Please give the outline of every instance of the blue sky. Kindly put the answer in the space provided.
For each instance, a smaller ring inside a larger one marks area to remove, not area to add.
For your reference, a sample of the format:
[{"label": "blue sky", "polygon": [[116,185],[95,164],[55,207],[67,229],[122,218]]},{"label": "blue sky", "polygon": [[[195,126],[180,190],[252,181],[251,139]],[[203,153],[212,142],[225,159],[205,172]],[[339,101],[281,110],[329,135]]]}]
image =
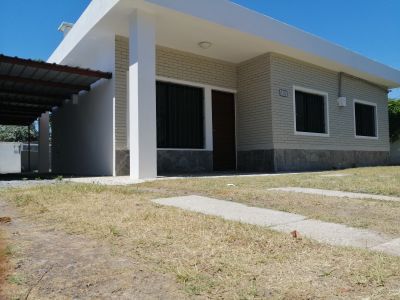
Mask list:
[{"label": "blue sky", "polygon": [[[233,0],[239,4],[257,10],[274,18],[314,34],[378,61],[400,69],[400,0],[394,0],[290,0]],[[16,56],[46,60],[61,40],[63,35],[56,30],[62,21],[75,22],[85,8],[91,0],[1,0],[0,13],[0,53]],[[390,96],[400,98],[400,90],[396,90]]]}]

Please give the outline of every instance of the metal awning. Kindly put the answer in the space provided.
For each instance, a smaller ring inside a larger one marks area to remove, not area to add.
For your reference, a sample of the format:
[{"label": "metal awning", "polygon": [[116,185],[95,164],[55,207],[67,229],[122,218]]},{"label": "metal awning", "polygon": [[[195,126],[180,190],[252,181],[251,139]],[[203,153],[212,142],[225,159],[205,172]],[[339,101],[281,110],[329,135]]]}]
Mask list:
[{"label": "metal awning", "polygon": [[111,73],[56,64],[47,63],[45,62],[0,55],[0,125],[29,125],[43,113],[50,110],[54,107],[61,106],[65,99],[71,99],[73,94],[78,94],[83,91],[89,91],[92,84],[101,79],[109,79],[113,77]]}]

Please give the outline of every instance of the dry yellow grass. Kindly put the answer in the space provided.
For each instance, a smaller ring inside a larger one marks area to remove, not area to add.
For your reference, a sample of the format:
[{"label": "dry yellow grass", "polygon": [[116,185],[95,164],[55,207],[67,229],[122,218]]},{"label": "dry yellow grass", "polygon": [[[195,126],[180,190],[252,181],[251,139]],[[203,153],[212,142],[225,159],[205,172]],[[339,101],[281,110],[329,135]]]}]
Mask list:
[{"label": "dry yellow grass", "polygon": [[[273,192],[268,191],[269,188],[280,187],[304,187],[369,193],[400,196],[400,167],[383,167],[379,168],[364,168],[344,170],[334,172],[312,173],[293,175],[284,175],[269,177],[243,177],[213,178],[174,180],[152,182],[141,185],[141,188],[156,191],[157,190],[175,195],[192,194],[204,195],[222,199],[235,201],[250,205],[301,214],[313,218],[325,221],[345,224],[350,226],[379,231],[394,236],[400,236],[400,202],[391,202],[351,199],[291,193]],[[349,176],[339,177],[329,177],[325,175],[336,175],[344,174]]]},{"label": "dry yellow grass", "polygon": [[6,278],[9,270],[7,254],[7,249],[4,237],[4,233],[0,230],[0,300],[4,294],[4,290],[3,290],[5,283]]},{"label": "dry yellow grass", "polygon": [[332,247],[316,243],[306,239],[296,240],[287,235],[273,232],[264,228],[225,221],[220,219],[153,204],[150,200],[167,194],[145,191],[140,187],[111,188],[89,185],[61,184],[22,190],[12,190],[5,192],[3,196],[19,207],[20,211],[42,225],[76,234],[83,234],[107,242],[113,246],[115,252],[129,256],[158,272],[173,274],[189,296],[199,295],[214,298],[239,299],[258,299],[262,298],[285,299],[342,298],[351,299],[370,296],[374,299],[387,299],[400,297],[400,259],[366,251],[347,248]]}]

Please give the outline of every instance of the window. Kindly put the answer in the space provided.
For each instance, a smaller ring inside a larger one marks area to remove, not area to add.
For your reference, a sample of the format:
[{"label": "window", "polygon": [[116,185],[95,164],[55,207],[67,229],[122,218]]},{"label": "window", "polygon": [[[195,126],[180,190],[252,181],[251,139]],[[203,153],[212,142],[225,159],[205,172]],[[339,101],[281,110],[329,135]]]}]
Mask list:
[{"label": "window", "polygon": [[364,137],[377,138],[377,129],[376,108],[376,104],[355,100],[354,105],[355,125],[356,137]]},{"label": "window", "polygon": [[204,92],[202,88],[198,88],[187,86],[163,82],[157,82],[157,142],[158,148],[200,149],[204,148]]},{"label": "window", "polygon": [[300,90],[295,88],[295,129],[296,133],[300,134],[319,135],[328,135],[327,124],[327,95],[320,93],[316,93]]}]

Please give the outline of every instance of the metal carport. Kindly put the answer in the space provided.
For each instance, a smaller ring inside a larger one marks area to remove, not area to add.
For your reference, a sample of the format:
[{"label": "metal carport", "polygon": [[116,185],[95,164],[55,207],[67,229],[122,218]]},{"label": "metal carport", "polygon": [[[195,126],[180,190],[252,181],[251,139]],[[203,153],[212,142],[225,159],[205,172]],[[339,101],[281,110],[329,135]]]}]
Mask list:
[{"label": "metal carport", "polygon": [[[47,121],[47,145],[48,143],[48,114],[53,108],[63,105],[64,101],[73,98],[73,96],[85,91],[90,91],[91,85],[101,79],[109,79],[113,76],[111,73],[45,62],[2,55],[0,55],[0,125],[7,125],[28,126],[41,117],[40,126]],[[41,141],[46,141],[46,136],[40,136]]]}]

